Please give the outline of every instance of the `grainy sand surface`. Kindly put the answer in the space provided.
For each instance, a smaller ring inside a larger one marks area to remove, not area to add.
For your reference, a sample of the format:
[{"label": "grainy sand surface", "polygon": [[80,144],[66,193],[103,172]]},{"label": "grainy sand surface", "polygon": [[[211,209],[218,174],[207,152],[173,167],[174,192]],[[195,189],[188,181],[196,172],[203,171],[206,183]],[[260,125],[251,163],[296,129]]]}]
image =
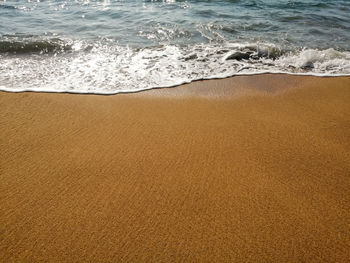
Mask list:
[{"label": "grainy sand surface", "polygon": [[349,262],[350,256],[350,77],[325,78],[277,75],[259,75],[198,82],[174,88],[111,96],[0,92],[0,262],[283,262]]}]

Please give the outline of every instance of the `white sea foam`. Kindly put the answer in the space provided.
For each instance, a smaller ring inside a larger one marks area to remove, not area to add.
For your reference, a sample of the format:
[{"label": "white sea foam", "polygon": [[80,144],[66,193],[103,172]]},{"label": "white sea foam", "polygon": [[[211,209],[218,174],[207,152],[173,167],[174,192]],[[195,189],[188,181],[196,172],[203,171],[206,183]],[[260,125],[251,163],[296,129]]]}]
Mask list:
[{"label": "white sea foam", "polygon": [[116,45],[105,41],[100,43],[73,42],[70,51],[44,54],[0,54],[0,89],[13,92],[28,91],[62,92],[81,93],[112,94],[124,92],[134,92],[159,87],[170,87],[200,79],[221,78],[238,75],[269,73],[281,73],[326,76],[350,75],[350,52],[331,49],[319,50],[312,49],[292,50],[284,50],[273,44],[247,44],[227,43],[218,45],[208,44],[201,44],[190,46],[167,45],[139,49]]}]

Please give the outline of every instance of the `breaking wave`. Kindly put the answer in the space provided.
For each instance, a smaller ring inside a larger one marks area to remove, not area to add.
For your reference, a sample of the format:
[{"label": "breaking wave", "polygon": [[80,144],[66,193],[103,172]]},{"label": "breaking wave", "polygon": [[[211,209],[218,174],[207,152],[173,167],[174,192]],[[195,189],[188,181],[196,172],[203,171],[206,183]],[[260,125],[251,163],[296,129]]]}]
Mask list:
[{"label": "breaking wave", "polygon": [[124,92],[133,92],[158,87],[169,87],[201,79],[222,78],[238,75],[269,73],[285,73],[327,76],[350,75],[350,52],[331,49],[286,49],[270,43],[238,43],[202,44],[182,46],[178,45],[162,45],[150,47],[139,48],[117,45],[113,41],[106,39],[96,42],[65,40],[53,38],[32,41],[33,39],[22,41],[0,41],[0,89],[15,92],[30,90],[37,91],[109,94]]}]

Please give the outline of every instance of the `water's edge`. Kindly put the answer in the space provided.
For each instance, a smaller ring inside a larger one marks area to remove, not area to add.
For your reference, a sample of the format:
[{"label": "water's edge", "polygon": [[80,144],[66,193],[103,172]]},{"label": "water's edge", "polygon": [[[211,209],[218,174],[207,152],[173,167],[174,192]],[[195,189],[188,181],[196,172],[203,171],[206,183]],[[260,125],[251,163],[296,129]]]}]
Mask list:
[{"label": "water's edge", "polygon": [[62,94],[93,95],[98,95],[109,96],[121,94],[127,94],[140,93],[146,91],[157,89],[162,89],[173,88],[188,84],[195,82],[210,80],[216,80],[220,81],[220,80],[243,76],[271,75],[280,75],[299,76],[312,77],[329,78],[350,77],[350,74],[322,74],[304,73],[278,72],[273,72],[265,71],[267,72],[249,73],[235,74],[230,76],[222,77],[212,77],[197,79],[190,81],[186,81],[172,85],[166,86],[156,86],[142,89],[124,90],[119,90],[115,92],[97,92],[93,91],[91,92],[81,91],[63,90],[45,89],[47,90],[39,89],[16,89],[16,90],[4,87],[0,85],[0,92],[15,93],[57,93]]}]

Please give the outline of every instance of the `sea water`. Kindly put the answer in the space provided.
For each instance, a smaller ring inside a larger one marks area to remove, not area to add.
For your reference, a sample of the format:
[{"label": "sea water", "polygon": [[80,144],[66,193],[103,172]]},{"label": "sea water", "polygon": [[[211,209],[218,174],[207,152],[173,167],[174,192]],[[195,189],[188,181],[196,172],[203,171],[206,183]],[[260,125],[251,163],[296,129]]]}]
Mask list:
[{"label": "sea water", "polygon": [[221,78],[238,75],[265,73],[285,73],[330,76],[350,75],[350,0],[194,0],[147,0],[107,0],[101,1],[75,0],[22,0],[0,0],[0,89],[14,92],[22,90],[110,94],[137,91],[157,87],[168,87],[200,79]]}]

